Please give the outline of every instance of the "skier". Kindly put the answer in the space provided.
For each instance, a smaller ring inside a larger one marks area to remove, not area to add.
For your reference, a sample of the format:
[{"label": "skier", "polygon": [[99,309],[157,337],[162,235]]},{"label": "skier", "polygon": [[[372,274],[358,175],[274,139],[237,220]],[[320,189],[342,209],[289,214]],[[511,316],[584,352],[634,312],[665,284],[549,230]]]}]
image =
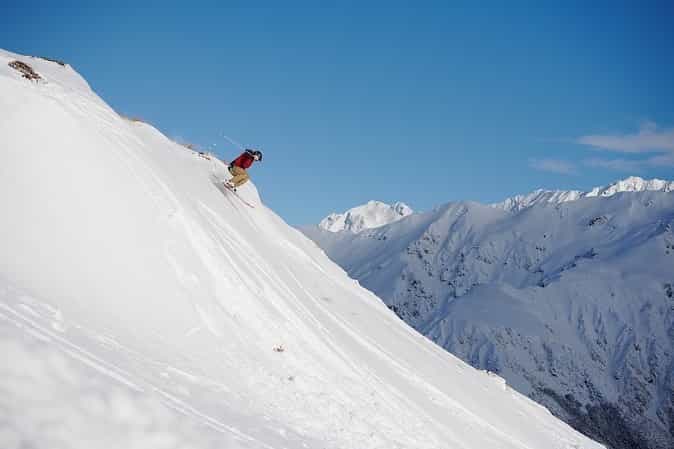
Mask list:
[{"label": "skier", "polygon": [[252,165],[254,161],[262,161],[262,152],[258,150],[247,149],[242,154],[229,164],[228,170],[233,177],[224,183],[226,187],[234,190],[249,180],[249,176],[246,170]]}]

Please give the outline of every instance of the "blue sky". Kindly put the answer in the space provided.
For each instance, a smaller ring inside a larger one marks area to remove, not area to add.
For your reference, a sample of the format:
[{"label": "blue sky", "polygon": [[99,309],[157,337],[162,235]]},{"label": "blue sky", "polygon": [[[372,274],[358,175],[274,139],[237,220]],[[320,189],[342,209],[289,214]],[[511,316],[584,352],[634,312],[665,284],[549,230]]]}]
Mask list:
[{"label": "blue sky", "polygon": [[670,2],[591,2],[551,2],[565,5],[542,5],[537,2],[472,6],[449,2],[336,2],[330,7],[317,2],[271,2],[248,6],[251,2],[70,2],[9,2],[4,2],[0,22],[0,47],[20,53],[53,57],[71,63],[109,104],[123,114],[142,117],[171,137],[196,143],[227,158],[239,153],[223,136],[264,149],[265,161],[250,171],[265,201],[292,224],[306,224],[369,200],[404,201],[420,211],[451,200],[467,199],[489,202],[537,188],[587,188],[631,175],[674,179],[674,5]]}]

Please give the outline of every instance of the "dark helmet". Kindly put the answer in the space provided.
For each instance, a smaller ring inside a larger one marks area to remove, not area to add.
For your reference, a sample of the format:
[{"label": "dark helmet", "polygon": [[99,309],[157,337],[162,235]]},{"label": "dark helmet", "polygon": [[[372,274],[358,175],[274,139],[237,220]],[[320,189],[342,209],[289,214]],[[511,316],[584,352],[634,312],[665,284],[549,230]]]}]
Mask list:
[{"label": "dark helmet", "polygon": [[263,156],[261,151],[259,150],[245,150],[257,161],[262,161]]}]

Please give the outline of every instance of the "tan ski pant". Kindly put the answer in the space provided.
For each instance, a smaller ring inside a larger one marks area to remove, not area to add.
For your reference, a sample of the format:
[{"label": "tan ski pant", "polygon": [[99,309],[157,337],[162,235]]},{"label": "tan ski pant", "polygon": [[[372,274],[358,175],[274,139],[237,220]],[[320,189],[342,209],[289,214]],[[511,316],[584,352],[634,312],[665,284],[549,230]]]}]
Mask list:
[{"label": "tan ski pant", "polygon": [[233,177],[229,180],[235,187],[239,187],[241,185],[245,183],[249,180],[249,176],[246,171],[246,170],[242,168],[237,166],[232,166],[229,170]]}]

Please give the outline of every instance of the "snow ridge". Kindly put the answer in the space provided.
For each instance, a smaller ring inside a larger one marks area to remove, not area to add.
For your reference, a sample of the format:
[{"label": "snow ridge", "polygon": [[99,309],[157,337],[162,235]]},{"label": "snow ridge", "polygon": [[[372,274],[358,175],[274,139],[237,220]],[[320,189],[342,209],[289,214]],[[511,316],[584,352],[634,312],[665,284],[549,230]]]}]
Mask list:
[{"label": "snow ridge", "polygon": [[379,227],[399,220],[413,213],[412,209],[404,203],[400,202],[396,202],[390,205],[383,202],[371,200],[366,204],[352,208],[343,213],[332,213],[323,219],[319,224],[319,228],[332,232],[349,231],[355,233],[368,229]]},{"label": "snow ridge", "polygon": [[545,190],[539,189],[524,195],[518,195],[508,198],[501,202],[492,204],[491,206],[497,208],[513,212],[519,211],[537,204],[549,203],[554,204],[578,200],[582,198],[593,197],[608,197],[623,192],[657,191],[668,192],[674,191],[674,181],[668,181],[657,179],[646,180],[636,176],[631,176],[625,179],[617,181],[606,186],[596,187],[588,191],[568,190]]}]

